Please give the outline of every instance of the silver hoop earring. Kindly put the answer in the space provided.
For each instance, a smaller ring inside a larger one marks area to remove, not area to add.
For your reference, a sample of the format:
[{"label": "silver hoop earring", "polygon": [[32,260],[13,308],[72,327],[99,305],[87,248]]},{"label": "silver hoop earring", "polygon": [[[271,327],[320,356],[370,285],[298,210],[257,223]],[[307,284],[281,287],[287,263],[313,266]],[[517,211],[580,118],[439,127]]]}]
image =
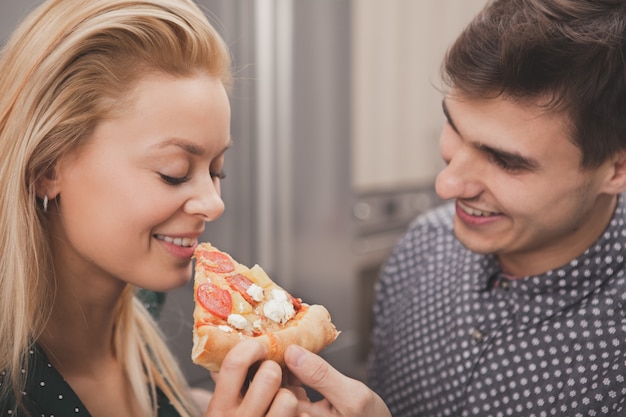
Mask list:
[{"label": "silver hoop earring", "polygon": [[45,194],[43,200],[43,209],[44,213],[47,213],[48,205],[48,198],[47,194]]}]

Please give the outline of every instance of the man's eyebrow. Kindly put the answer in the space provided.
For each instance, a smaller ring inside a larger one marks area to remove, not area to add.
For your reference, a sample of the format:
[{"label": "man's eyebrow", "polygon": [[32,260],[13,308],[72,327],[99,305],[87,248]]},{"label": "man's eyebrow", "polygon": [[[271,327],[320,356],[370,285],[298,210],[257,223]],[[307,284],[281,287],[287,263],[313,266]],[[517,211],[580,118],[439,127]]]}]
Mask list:
[{"label": "man's eyebrow", "polygon": [[453,120],[448,110],[445,98],[442,101],[442,109],[445,117],[448,123],[456,133],[460,135],[460,133],[455,125]]},{"label": "man's eyebrow", "polygon": [[[473,147],[491,155],[501,161],[515,167],[530,170],[535,170],[539,169],[540,165],[536,159],[525,156],[517,152],[500,149],[481,143],[475,143]],[[449,112],[445,98],[442,101],[442,109],[448,123],[455,132],[460,136],[462,136],[455,124]]]},{"label": "man's eyebrow", "polygon": [[515,167],[532,171],[539,169],[540,165],[536,159],[525,156],[517,152],[508,151],[492,147],[488,145],[480,143],[476,143],[475,147],[482,151],[490,154],[497,159]]}]

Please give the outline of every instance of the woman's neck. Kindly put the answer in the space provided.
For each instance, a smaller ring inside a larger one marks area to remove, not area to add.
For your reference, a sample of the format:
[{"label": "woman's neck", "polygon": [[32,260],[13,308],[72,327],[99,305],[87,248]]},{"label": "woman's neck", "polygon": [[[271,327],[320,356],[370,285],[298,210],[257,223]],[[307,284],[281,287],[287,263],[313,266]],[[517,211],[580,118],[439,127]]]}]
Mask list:
[{"label": "woman's neck", "polygon": [[113,337],[116,307],[124,288],[123,284],[95,290],[91,288],[83,288],[89,281],[84,279],[73,283],[69,280],[59,279],[57,283],[57,290],[51,314],[44,329],[38,341],[48,356],[53,365],[63,374],[73,372],[74,368],[83,371],[115,358],[113,343]]}]

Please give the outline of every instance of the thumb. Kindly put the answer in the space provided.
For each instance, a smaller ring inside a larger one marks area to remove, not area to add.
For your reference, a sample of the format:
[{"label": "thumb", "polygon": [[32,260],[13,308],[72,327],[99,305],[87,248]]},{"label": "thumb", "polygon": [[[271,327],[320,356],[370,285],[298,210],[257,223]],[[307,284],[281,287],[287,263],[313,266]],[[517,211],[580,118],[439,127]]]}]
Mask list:
[{"label": "thumb", "polygon": [[314,403],[303,403],[302,411],[314,416],[363,416],[392,417],[382,398],[361,382],[343,375],[320,357],[296,345],[292,345],[287,348],[284,356],[286,364],[292,374],[304,384],[320,393],[325,399]]},{"label": "thumb", "polygon": [[331,404],[335,404],[335,400],[339,400],[343,395],[345,398],[345,391],[354,381],[343,375],[319,356],[310,352],[299,346],[295,345],[291,345],[286,349],[284,358],[287,365],[291,372],[305,385],[317,391],[327,399]]}]

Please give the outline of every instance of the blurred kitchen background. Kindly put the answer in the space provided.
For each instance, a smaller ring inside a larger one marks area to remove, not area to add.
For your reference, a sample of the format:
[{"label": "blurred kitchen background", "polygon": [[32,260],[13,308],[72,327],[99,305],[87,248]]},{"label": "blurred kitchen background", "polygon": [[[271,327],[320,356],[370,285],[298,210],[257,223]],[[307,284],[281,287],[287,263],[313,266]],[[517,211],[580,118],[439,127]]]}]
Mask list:
[{"label": "blurred kitchen background", "polygon": [[[234,59],[236,83],[231,96],[233,148],[228,152],[223,192],[226,208],[225,216],[208,226],[204,238],[248,265],[258,263],[281,285],[306,302],[323,304],[329,309],[342,335],[321,354],[342,372],[362,380],[369,338],[372,291],[380,267],[397,239],[416,215],[439,203],[433,189],[434,179],[442,164],[438,152],[438,137],[443,121],[439,83],[439,65],[448,45],[487,0],[198,0],[229,45]],[[190,363],[193,293],[192,284],[169,293],[160,322],[169,341],[192,385],[211,387],[208,372]],[[4,42],[16,25],[41,0],[0,0],[0,44]]]}]

